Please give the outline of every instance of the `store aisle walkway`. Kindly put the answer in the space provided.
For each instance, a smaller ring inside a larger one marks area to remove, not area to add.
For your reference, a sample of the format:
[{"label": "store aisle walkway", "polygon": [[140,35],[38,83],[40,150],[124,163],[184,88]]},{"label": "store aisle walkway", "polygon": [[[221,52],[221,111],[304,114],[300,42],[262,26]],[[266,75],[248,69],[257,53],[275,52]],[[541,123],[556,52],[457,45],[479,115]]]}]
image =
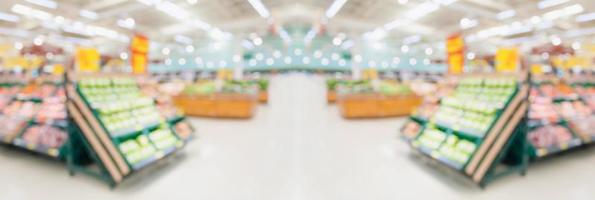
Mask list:
[{"label": "store aisle walkway", "polygon": [[99,199],[128,199],[151,200],[181,199],[228,200],[351,200],[438,199],[443,200],[482,199],[591,199],[595,194],[595,174],[591,163],[595,163],[595,150],[588,149],[545,161],[532,166],[527,177],[511,176],[496,182],[484,190],[458,182],[452,178],[425,165],[412,156],[407,145],[397,139],[398,130],[402,123],[403,119],[359,120],[345,120],[341,118],[336,107],[326,105],[324,81],[321,77],[302,74],[279,75],[272,78],[269,105],[261,106],[253,120],[192,119],[200,137],[191,143],[176,160],[157,169],[138,174],[134,180],[111,190],[101,182],[82,174],[70,178],[64,165],[5,148],[0,148],[0,199],[20,200],[29,199],[58,199],[62,200]]}]

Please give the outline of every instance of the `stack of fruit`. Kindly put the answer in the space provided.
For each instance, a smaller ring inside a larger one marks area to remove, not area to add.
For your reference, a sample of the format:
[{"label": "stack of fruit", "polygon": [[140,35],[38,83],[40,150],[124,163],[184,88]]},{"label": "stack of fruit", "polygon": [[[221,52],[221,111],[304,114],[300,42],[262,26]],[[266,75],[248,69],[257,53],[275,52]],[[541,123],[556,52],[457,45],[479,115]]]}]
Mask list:
[{"label": "stack of fruit", "polygon": [[31,119],[38,109],[39,105],[33,102],[29,101],[14,101],[6,107],[3,111],[3,114],[7,116],[18,117],[20,118]]},{"label": "stack of fruit", "polygon": [[440,107],[433,118],[439,124],[448,126],[452,128],[456,127],[468,133],[482,138],[491,126],[492,122],[496,119],[497,112],[501,110],[514,93],[516,89],[516,80],[508,78],[488,78],[484,79],[476,78],[468,78],[462,80],[452,95],[441,100]]},{"label": "stack of fruit", "polygon": [[412,94],[412,90],[411,89],[408,85],[396,83],[394,82],[384,81],[380,83],[379,90],[381,94],[389,96],[400,95],[408,95]]},{"label": "stack of fruit", "polygon": [[421,129],[421,125],[419,123],[412,121],[408,121],[403,127],[401,131],[401,132],[403,135],[405,137],[409,139],[415,138],[419,133]]},{"label": "stack of fruit", "polygon": [[149,133],[149,137],[150,139],[157,148],[158,149],[163,150],[168,148],[175,147],[176,144],[179,140],[169,128],[161,128],[156,130]]},{"label": "stack of fruit", "polygon": [[156,154],[157,150],[151,143],[146,135],[141,135],[133,139],[130,139],[119,144],[119,149],[124,155],[126,159],[129,163],[133,165],[138,163],[149,158]]},{"label": "stack of fruit", "polygon": [[68,138],[68,134],[62,130],[48,125],[44,125],[40,126],[36,125],[28,128],[25,132],[22,137],[24,141],[28,144],[33,144],[50,148],[60,148],[64,145]]},{"label": "stack of fruit", "polygon": [[443,142],[447,137],[447,134],[437,129],[436,129],[429,128],[424,130],[422,134],[419,136],[415,142],[422,146],[433,150],[438,149]]},{"label": "stack of fruit", "polygon": [[560,125],[546,125],[548,126],[543,126],[533,130],[528,134],[528,138],[532,145],[536,148],[547,148],[551,146],[558,145],[564,143],[568,143],[573,137],[572,133],[566,128]]},{"label": "stack of fruit", "polygon": [[187,122],[183,121],[181,121],[174,125],[174,127],[175,131],[179,137],[183,139],[187,139],[190,138],[193,131],[192,127]]},{"label": "stack of fruit", "polygon": [[473,154],[476,148],[476,144],[473,143],[467,140],[461,139],[455,135],[449,135],[443,145],[439,148],[438,152],[443,156],[462,165],[466,163]]},{"label": "stack of fruit", "polygon": [[154,103],[153,99],[141,96],[137,85],[134,79],[118,78],[113,79],[84,79],[79,84],[79,89],[85,98],[98,113],[101,121],[109,132],[113,134],[122,130],[127,130],[131,128],[145,127],[148,125],[157,123],[162,119]]}]

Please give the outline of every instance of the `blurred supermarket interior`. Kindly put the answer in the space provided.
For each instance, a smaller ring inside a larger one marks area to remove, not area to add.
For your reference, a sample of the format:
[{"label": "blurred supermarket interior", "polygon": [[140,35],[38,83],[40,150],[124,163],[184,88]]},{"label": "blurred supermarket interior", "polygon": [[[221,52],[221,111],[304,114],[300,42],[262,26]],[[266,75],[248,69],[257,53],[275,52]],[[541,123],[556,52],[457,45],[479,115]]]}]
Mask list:
[{"label": "blurred supermarket interior", "polygon": [[297,200],[490,199],[593,199],[595,180],[595,29],[595,1],[591,0],[1,0],[0,5],[0,170],[0,199],[20,200],[45,199],[120,199]]}]

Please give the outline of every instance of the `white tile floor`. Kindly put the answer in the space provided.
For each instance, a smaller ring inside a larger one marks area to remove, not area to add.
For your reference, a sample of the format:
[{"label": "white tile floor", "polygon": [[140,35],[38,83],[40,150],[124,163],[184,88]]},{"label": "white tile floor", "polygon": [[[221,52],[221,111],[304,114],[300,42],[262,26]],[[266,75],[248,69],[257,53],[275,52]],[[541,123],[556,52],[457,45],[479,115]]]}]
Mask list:
[{"label": "white tile floor", "polygon": [[165,166],[140,173],[132,180],[112,190],[98,181],[81,173],[69,178],[64,165],[5,148],[0,148],[0,200],[43,199],[79,200],[84,199],[141,199],[145,200],[184,199],[233,200],[349,200],[439,199],[444,200],[477,199],[595,199],[595,149],[587,149],[533,164],[526,177],[513,175],[493,183],[484,190],[457,181],[424,164],[411,154],[407,145],[395,138],[403,119],[361,120],[345,120],[340,117],[335,106],[327,106],[324,97],[323,81],[320,77],[296,74],[273,78],[271,86],[271,103],[267,106],[262,106],[254,118],[246,121],[234,120],[194,119],[194,123],[199,132],[200,138],[192,142],[177,159]]}]

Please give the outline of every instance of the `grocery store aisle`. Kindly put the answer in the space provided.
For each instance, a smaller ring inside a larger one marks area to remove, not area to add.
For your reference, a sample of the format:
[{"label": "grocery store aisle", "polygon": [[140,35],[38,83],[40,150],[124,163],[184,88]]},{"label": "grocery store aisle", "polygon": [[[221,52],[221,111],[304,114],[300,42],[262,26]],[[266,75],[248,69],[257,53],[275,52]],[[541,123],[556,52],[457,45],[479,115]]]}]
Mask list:
[{"label": "grocery store aisle", "polygon": [[25,199],[59,199],[63,200],[98,199],[133,199],[154,200],[177,199],[240,200],[348,200],[375,199],[382,200],[405,199],[439,199],[444,200],[483,199],[591,199],[595,194],[595,173],[592,168],[595,161],[595,149],[586,149],[535,164],[530,169],[527,177],[511,176],[495,182],[485,190],[459,182],[422,163],[411,154],[407,145],[397,139],[397,132],[402,123],[403,119],[359,120],[344,120],[339,116],[336,106],[326,106],[324,80],[320,77],[301,74],[291,74],[272,77],[270,104],[260,107],[255,118],[248,120],[192,119],[200,138],[191,143],[175,161],[156,169],[137,174],[134,179],[112,190],[102,183],[88,176],[80,174],[70,178],[63,164],[5,148],[0,148],[0,199],[20,200]]}]

